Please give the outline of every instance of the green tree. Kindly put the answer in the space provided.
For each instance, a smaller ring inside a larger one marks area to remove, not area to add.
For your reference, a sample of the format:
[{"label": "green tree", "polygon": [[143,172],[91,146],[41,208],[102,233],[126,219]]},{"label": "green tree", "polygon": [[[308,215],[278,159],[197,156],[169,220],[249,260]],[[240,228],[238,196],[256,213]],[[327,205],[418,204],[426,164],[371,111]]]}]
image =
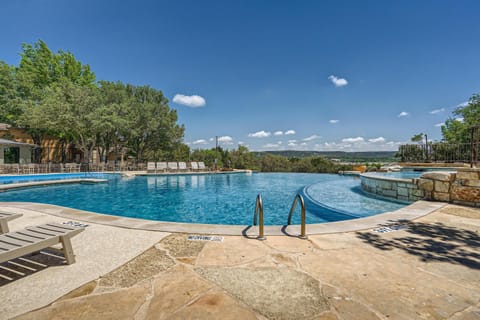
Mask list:
[{"label": "green tree", "polygon": [[422,143],[423,142],[424,134],[422,133],[418,133],[420,134],[415,134],[411,139],[412,142]]},{"label": "green tree", "polygon": [[[480,94],[474,94],[470,99],[468,105],[456,108],[453,113],[454,117],[447,119],[444,126],[442,126],[442,134],[445,140],[450,143],[469,143],[471,139],[470,131],[473,126],[480,126]],[[461,118],[462,120],[458,119]]]},{"label": "green tree", "polygon": [[98,106],[98,97],[95,89],[74,84],[69,81],[64,81],[47,89],[45,97],[39,105],[31,108],[29,111],[29,120],[32,127],[51,134],[64,137],[65,140],[72,143],[84,153],[86,159],[90,159],[93,148],[97,145],[98,129],[95,125],[95,111]]}]

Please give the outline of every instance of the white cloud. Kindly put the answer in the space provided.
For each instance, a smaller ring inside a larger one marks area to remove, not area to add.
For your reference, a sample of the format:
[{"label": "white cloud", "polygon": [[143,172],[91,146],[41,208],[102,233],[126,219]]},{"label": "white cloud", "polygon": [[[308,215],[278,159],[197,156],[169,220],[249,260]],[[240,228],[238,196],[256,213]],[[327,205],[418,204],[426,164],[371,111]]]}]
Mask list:
[{"label": "white cloud", "polygon": [[242,141],[238,141],[238,145],[243,145],[246,143]]},{"label": "white cloud", "polygon": [[284,134],[283,131],[277,131],[272,134],[275,136],[279,136]]},{"label": "white cloud", "polygon": [[354,143],[363,142],[365,141],[363,137],[356,137],[354,138],[346,138],[342,139],[342,142],[347,143]]},{"label": "white cloud", "polygon": [[369,142],[374,143],[384,143],[386,141],[385,138],[381,137],[376,138],[368,139]]},{"label": "white cloud", "polygon": [[254,133],[250,133],[249,132],[248,137],[261,138],[269,137],[271,134],[271,132],[267,132],[263,130],[261,131],[259,131]]},{"label": "white cloud", "polygon": [[233,138],[229,136],[222,136],[218,138],[218,142],[220,142],[226,144],[232,144]]},{"label": "white cloud", "polygon": [[348,84],[348,81],[344,78],[339,78],[333,75],[330,75],[328,78],[336,87],[340,87],[344,86]]},{"label": "white cloud", "polygon": [[445,125],[445,124],[443,121],[442,123],[438,123],[433,126],[437,127],[441,127]]},{"label": "white cloud", "polygon": [[202,97],[197,95],[193,95],[189,96],[181,94],[176,94],[173,99],[173,102],[179,104],[194,108],[202,107],[206,105],[206,100]]},{"label": "white cloud", "polygon": [[297,144],[293,142],[289,142],[288,145],[289,146],[293,147],[297,146]]},{"label": "white cloud", "polygon": [[396,117],[404,117],[409,115],[409,113],[404,111],[403,111]]},{"label": "white cloud", "polygon": [[454,119],[454,120],[458,121],[463,123],[464,122],[464,118],[463,117],[459,117]]},{"label": "white cloud", "polygon": [[338,120],[329,120],[329,123],[334,124],[338,123],[340,121]]},{"label": "white cloud", "polygon": [[193,145],[203,144],[201,145],[207,144],[207,141],[204,139],[199,139],[192,142]]},{"label": "white cloud", "polygon": [[269,143],[262,146],[265,148],[276,148],[280,147],[280,145],[272,143]]},{"label": "white cloud", "polygon": [[298,141],[294,140],[288,140],[288,143],[295,143]]},{"label": "white cloud", "polygon": [[464,101],[466,102],[463,102],[457,105],[456,108],[462,108],[467,106],[468,104],[469,106],[469,101]]},{"label": "white cloud", "polygon": [[307,144],[308,143],[304,142],[299,145],[301,146],[307,146]]},{"label": "white cloud", "polygon": [[295,130],[288,130],[283,134],[288,135],[292,135],[296,134]]},{"label": "white cloud", "polygon": [[433,115],[434,114],[436,114],[441,113],[445,111],[445,108],[441,108],[439,109],[435,109],[429,112],[429,113]]},{"label": "white cloud", "polygon": [[302,141],[311,141],[319,138],[321,137],[317,135],[313,135],[311,136],[310,136],[306,138],[302,139]]},{"label": "white cloud", "polygon": [[214,139],[213,137],[208,140],[211,141],[211,142],[215,140]]}]

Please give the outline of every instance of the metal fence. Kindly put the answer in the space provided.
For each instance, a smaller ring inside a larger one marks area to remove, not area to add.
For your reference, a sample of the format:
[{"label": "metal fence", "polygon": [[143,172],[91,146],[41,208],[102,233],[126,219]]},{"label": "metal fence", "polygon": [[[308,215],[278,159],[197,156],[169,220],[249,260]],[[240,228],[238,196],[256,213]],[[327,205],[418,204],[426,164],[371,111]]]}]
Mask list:
[{"label": "metal fence", "polygon": [[403,162],[436,162],[455,163],[453,162],[469,163],[473,165],[478,163],[479,155],[479,151],[478,144],[474,143],[455,144],[441,143],[430,143],[426,144],[411,144],[401,145],[397,154],[397,157]]}]

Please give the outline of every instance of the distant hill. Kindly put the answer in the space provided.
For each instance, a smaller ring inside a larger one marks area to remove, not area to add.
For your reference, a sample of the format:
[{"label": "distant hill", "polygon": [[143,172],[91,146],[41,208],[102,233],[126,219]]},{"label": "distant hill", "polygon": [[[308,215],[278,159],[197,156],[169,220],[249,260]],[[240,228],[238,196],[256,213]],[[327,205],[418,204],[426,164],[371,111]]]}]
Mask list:
[{"label": "distant hill", "polygon": [[396,151],[380,151],[358,152],[329,151],[300,151],[289,150],[285,151],[273,151],[251,152],[257,156],[261,156],[267,154],[277,155],[282,156],[289,158],[302,158],[314,156],[322,156],[332,160],[338,160],[342,162],[391,162],[395,161],[395,157]]}]

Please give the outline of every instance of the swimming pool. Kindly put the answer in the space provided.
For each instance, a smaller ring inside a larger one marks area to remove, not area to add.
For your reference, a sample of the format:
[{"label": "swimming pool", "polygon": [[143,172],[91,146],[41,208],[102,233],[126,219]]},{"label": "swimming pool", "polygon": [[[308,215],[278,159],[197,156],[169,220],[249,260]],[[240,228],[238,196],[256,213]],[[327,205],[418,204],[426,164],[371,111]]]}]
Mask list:
[{"label": "swimming pool", "polygon": [[[100,213],[161,221],[214,224],[251,225],[257,193],[263,196],[265,225],[285,225],[294,196],[299,192],[306,197],[307,223],[317,223],[342,220],[372,215],[401,208],[403,204],[372,198],[365,196],[359,187],[359,179],[354,177],[322,174],[280,173],[256,173],[250,174],[187,175],[123,177],[119,175],[106,175],[102,177],[110,179],[108,183],[91,185],[80,184],[47,186],[39,188],[28,188],[0,193],[0,201],[34,202],[52,204]],[[293,222],[299,223],[299,214],[295,214]]]}]

